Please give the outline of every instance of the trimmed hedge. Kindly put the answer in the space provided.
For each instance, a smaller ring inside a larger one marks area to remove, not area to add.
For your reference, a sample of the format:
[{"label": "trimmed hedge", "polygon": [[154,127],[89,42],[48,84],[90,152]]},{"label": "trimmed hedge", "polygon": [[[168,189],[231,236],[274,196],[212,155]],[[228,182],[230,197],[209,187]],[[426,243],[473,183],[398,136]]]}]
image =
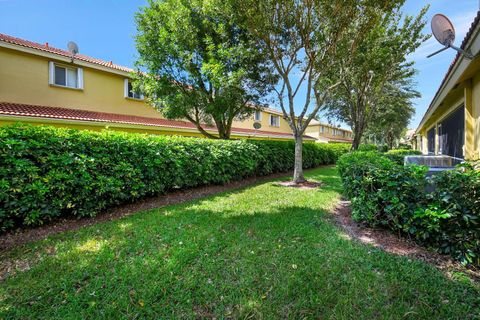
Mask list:
[{"label": "trimmed hedge", "polygon": [[405,156],[414,155],[422,155],[422,152],[417,150],[403,149],[394,149],[386,152],[385,151],[385,156],[398,164],[403,165]]},{"label": "trimmed hedge", "polygon": [[[480,171],[474,169],[474,164],[467,164],[460,166],[455,170],[445,171],[427,180],[426,175],[428,167],[414,165],[404,166],[399,164],[376,152],[355,152],[341,156],[337,163],[344,187],[346,196],[352,201],[352,215],[355,220],[373,227],[385,227],[404,234],[425,245],[452,256],[463,263],[480,266]],[[429,182],[435,184],[435,191],[428,193],[426,187]]]},{"label": "trimmed hedge", "polygon": [[[154,136],[108,131],[99,132],[83,131],[45,126],[19,125],[0,127],[0,231],[22,226],[38,225],[61,216],[93,216],[105,208],[177,189],[210,184],[221,184],[255,175],[264,175],[292,170],[294,162],[294,142],[237,140],[228,141],[169,136]],[[304,143],[304,168],[311,168],[319,165],[335,163],[340,155],[349,151],[351,145]]]},{"label": "trimmed hedge", "polygon": [[363,151],[365,152],[370,151],[377,151],[378,149],[377,145],[373,144],[369,144],[365,143],[364,144],[360,144],[358,147],[358,151]]},{"label": "trimmed hedge", "polygon": [[377,152],[360,152],[350,153],[341,157],[337,163],[344,187],[345,195],[352,201],[352,215],[354,219],[373,227],[386,227],[396,230],[401,229],[406,222],[418,208],[419,203],[423,203],[423,196],[426,183],[425,177],[428,168],[419,166],[411,166],[403,167]]}]

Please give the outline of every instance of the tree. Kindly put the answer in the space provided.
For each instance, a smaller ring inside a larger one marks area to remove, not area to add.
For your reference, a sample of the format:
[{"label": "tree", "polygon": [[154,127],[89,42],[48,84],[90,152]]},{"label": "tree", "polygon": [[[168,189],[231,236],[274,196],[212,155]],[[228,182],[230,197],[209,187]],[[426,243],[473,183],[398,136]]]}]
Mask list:
[{"label": "tree", "polygon": [[[295,164],[293,181],[298,184],[304,181],[302,162],[302,145],[304,131],[323,105],[330,93],[339,83],[332,75],[332,70],[338,70],[335,58],[350,54],[367,31],[384,13],[393,10],[396,1],[386,0],[381,1],[366,0],[265,0],[231,0],[238,20],[252,35],[265,58],[272,62],[274,75],[280,79],[275,89],[278,102],[295,138]],[[352,36],[347,32],[355,26],[358,32]],[[349,46],[339,47],[338,43],[345,43],[349,41]],[[304,100],[300,102],[299,93]]]},{"label": "tree", "polygon": [[[167,119],[188,119],[205,137],[214,138],[229,139],[233,120],[243,120],[261,107],[263,99],[271,89],[275,79],[270,77],[268,64],[263,60],[249,34],[233,22],[231,9],[222,1],[214,0],[167,0],[161,1],[149,0],[149,5],[136,14],[137,29],[136,44],[139,54],[136,65],[141,72],[136,73],[135,87],[145,94],[149,103],[156,107]],[[201,124],[215,125],[218,131],[218,136],[205,131]]]},{"label": "tree", "polygon": [[420,93],[412,89],[415,85],[411,79],[405,79],[400,83],[388,83],[384,90],[385,91],[381,98],[383,99],[378,105],[374,120],[366,129],[366,135],[370,137],[374,137],[376,141],[381,141],[387,144],[389,149],[392,149],[396,140],[400,139],[405,133],[410,120],[414,113],[416,112],[411,99],[420,97]]},{"label": "tree", "polygon": [[[337,57],[338,68],[337,79],[341,84],[337,88],[326,106],[329,115],[351,125],[353,136],[352,150],[357,150],[363,135],[370,125],[376,123],[385,123],[387,117],[394,121],[406,121],[400,117],[390,117],[399,108],[406,107],[403,111],[408,113],[408,107],[411,103],[410,99],[418,95],[412,92],[411,79],[415,73],[412,62],[407,62],[407,56],[417,48],[429,37],[421,34],[426,22],[424,17],[428,7],[424,8],[416,17],[408,16],[402,19],[401,7],[404,1],[399,1],[393,11],[388,13],[371,28],[366,36],[351,55]],[[345,42],[339,46],[350,47],[349,43]],[[354,35],[357,31],[354,27],[349,32]],[[402,127],[401,122],[397,126]]]}]

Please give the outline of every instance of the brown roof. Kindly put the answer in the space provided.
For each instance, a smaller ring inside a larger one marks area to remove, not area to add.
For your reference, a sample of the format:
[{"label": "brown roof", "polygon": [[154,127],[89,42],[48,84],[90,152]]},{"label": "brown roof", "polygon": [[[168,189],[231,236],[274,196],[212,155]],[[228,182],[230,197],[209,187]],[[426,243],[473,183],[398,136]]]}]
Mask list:
[{"label": "brown roof", "polygon": [[[427,110],[421,120],[420,123],[422,123],[426,116],[433,106],[433,103],[437,97],[440,93],[443,86],[445,84],[455,65],[459,60],[463,53],[459,52],[458,52],[449,67],[438,89]],[[480,9],[477,13],[477,14],[461,44],[460,49],[465,50],[467,45],[474,33],[475,28],[477,27],[480,22]]]},{"label": "brown roof", "polygon": [[[4,102],[0,102],[0,115],[4,115],[24,117],[31,117],[55,119],[71,120],[126,124],[135,125],[140,125],[156,127],[171,128],[196,130],[196,128],[192,123],[184,121],[145,117],[138,116],[107,113],[58,107],[44,106]],[[238,128],[232,128],[231,134],[250,135],[261,135],[276,138],[293,138],[293,134],[260,130],[256,131],[252,129]],[[202,127],[207,130],[216,131],[216,127],[204,125]],[[309,136],[303,136],[308,140],[316,140]]]},{"label": "brown roof", "polygon": [[[36,43],[31,41],[25,40],[0,33],[0,41],[21,46],[24,47],[50,53],[59,55],[65,57],[71,57],[71,53],[67,51],[53,47],[51,47],[48,43],[42,44]],[[109,62],[84,55],[80,54],[76,54],[75,59],[90,63],[109,68],[126,72],[130,72],[134,71],[133,69],[123,66],[115,64],[111,61]]]}]

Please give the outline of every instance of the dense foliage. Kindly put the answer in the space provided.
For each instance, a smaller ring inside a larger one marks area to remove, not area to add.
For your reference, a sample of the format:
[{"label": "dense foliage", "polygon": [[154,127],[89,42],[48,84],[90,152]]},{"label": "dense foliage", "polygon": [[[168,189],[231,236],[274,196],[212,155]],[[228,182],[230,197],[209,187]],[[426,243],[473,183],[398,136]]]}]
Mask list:
[{"label": "dense foliage", "polygon": [[474,165],[468,163],[459,166],[456,170],[445,171],[431,179],[436,186],[436,190],[426,196],[428,205],[416,212],[411,224],[413,229],[407,231],[415,234],[418,239],[427,244],[437,247],[441,252],[450,254],[457,259],[467,263],[472,263],[480,266],[480,171],[474,169]]},{"label": "dense foliage", "polygon": [[421,151],[416,150],[398,149],[394,149],[386,152],[385,155],[386,157],[395,162],[398,164],[403,165],[405,156],[414,155],[422,155]]},{"label": "dense foliage", "polygon": [[[356,43],[347,36],[337,42],[340,54],[334,58],[337,66],[329,69],[332,73],[332,83],[340,83],[326,105],[327,115],[346,123],[353,129],[353,140],[352,149],[357,150],[364,134],[368,133],[386,142],[391,149],[394,140],[400,138],[401,134],[408,124],[411,117],[414,113],[413,100],[420,95],[415,89],[413,78],[415,74],[414,63],[406,58],[413,52],[430,36],[421,33],[427,22],[425,18],[428,6],[422,9],[417,15],[412,16],[403,14],[402,7],[405,1],[396,1],[396,6],[391,10],[383,14],[381,19],[362,32],[363,36],[362,41]],[[353,23],[348,32],[354,38],[360,31],[359,26]]]},{"label": "dense foliage", "polygon": [[193,0],[189,1],[175,0],[151,1],[136,14],[137,31],[136,44],[139,55],[136,66],[146,73],[136,73],[136,87],[142,91],[150,102],[168,119],[186,119],[194,124],[201,133],[210,138],[218,137],[204,130],[201,125],[207,123],[216,127],[220,138],[229,139],[233,121],[250,117],[255,110],[252,105],[259,107],[271,89],[275,79],[268,74],[269,65],[261,54],[251,36],[234,21],[231,10],[225,1],[211,0]]},{"label": "dense foliage", "polygon": [[[291,170],[294,164],[294,142],[270,141],[252,141],[246,140],[226,141],[167,136],[149,136],[108,131],[100,132],[81,131],[43,126],[14,125],[0,128],[0,230],[5,230],[16,226],[37,225],[57,217],[69,215],[84,216],[94,216],[101,210],[114,205],[133,201],[142,197],[163,193],[173,189],[186,188],[209,184],[220,184],[254,175],[263,175]],[[304,167],[310,168],[323,164],[333,164],[340,155],[350,149],[349,144],[324,144],[306,143],[304,147]]]},{"label": "dense foliage", "polygon": [[[342,156],[338,161],[338,165],[346,195],[352,201],[352,214],[354,219],[374,227],[386,227],[406,235],[425,245],[430,246],[443,253],[447,253],[464,263],[480,265],[480,171],[474,169],[473,165],[465,164],[455,170],[444,171],[434,176],[430,179],[426,179],[427,167],[413,165],[407,166],[400,165],[377,152],[354,152]],[[426,192],[428,183],[435,184],[434,192]]]},{"label": "dense foliage", "polygon": [[[297,145],[293,181],[297,183],[304,181],[302,166],[302,139],[305,131],[311,121],[325,105],[333,91],[340,83],[336,80],[341,70],[337,62],[338,57],[353,56],[359,43],[363,43],[368,30],[379,23],[384,15],[388,15],[405,1],[381,0],[383,1],[353,0],[334,1],[326,0],[300,1],[292,0],[228,0],[234,9],[233,16],[243,28],[247,30],[254,40],[260,54],[274,67],[270,69],[271,78],[279,79],[275,87],[275,99],[282,109],[283,117],[290,127],[295,137]],[[357,68],[352,60],[348,67]],[[340,43],[350,43],[341,47]]]},{"label": "dense foliage", "polygon": [[378,147],[374,144],[370,144],[366,143],[365,144],[361,144],[358,148],[359,151],[377,151]]}]

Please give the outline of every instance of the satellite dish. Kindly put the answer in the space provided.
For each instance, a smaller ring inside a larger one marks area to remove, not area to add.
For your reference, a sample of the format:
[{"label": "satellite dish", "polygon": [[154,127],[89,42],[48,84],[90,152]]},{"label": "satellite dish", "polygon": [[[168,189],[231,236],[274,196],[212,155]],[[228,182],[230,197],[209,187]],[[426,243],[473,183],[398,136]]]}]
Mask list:
[{"label": "satellite dish", "polygon": [[262,127],[261,124],[262,123],[256,122],[255,121],[253,125],[254,129],[258,130]]},{"label": "satellite dish", "polygon": [[68,46],[68,50],[72,55],[72,56],[76,55],[79,51],[78,45],[75,42],[71,41],[69,43],[68,41],[67,48]]},{"label": "satellite dish", "polygon": [[437,14],[433,16],[431,22],[431,26],[432,32],[437,41],[443,45],[448,46],[452,45],[455,39],[455,30],[453,25],[449,19],[445,15],[441,14]]},{"label": "satellite dish", "polygon": [[453,45],[455,38],[455,29],[452,23],[445,15],[441,14],[435,14],[431,21],[431,26],[432,32],[437,41],[445,47],[427,56],[429,58],[439,53],[451,48],[459,52],[467,58],[472,59],[474,58],[472,54],[465,51]]}]

